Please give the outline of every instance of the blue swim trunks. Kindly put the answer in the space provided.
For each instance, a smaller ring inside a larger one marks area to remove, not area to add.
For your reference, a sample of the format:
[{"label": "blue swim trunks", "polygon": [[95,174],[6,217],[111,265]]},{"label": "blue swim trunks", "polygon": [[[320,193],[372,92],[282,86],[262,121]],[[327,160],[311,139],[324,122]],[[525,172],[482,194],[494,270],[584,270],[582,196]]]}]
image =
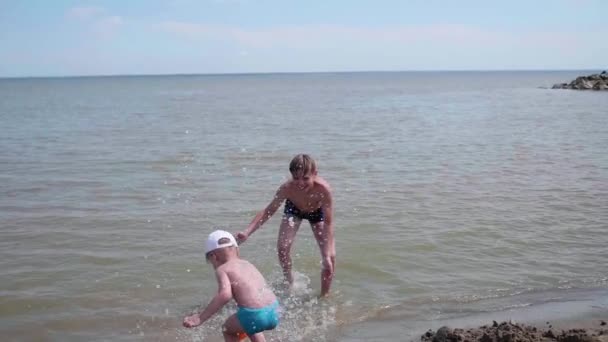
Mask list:
[{"label": "blue swim trunks", "polygon": [[258,308],[248,308],[239,306],[236,315],[241,325],[247,334],[248,335],[252,335],[267,330],[275,329],[279,322],[278,308],[279,306],[278,301],[276,301],[266,307]]}]

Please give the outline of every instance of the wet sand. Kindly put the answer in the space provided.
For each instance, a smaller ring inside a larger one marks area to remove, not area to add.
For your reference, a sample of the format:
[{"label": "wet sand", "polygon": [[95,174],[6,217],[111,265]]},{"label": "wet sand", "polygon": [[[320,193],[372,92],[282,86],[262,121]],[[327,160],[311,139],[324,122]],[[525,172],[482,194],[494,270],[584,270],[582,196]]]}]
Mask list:
[{"label": "wet sand", "polygon": [[[605,320],[595,320],[582,323],[578,322],[579,327],[571,327],[567,329],[562,329],[547,321],[543,327],[539,327],[522,323],[504,322],[500,323],[493,321],[491,325],[486,325],[475,328],[463,329],[460,328],[452,329],[446,326],[442,327],[436,331],[429,330],[421,336],[421,342],[465,342],[469,341],[490,342],[531,342],[536,341],[583,342],[608,342],[608,327]],[[570,326],[574,325],[570,322]]]}]

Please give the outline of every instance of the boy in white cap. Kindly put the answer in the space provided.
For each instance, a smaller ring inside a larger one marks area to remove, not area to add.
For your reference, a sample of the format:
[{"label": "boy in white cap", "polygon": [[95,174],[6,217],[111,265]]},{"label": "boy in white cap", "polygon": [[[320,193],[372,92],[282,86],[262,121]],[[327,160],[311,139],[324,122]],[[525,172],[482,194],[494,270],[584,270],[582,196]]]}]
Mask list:
[{"label": "boy in white cap", "polygon": [[232,299],[238,304],[238,311],[227,319],[223,326],[223,333],[225,341],[238,341],[243,332],[254,342],[261,342],[266,341],[262,331],[274,329],[279,323],[278,310],[278,302],[274,294],[257,268],[249,262],[239,257],[239,251],[237,242],[231,233],[221,230],[215,230],[207,239],[205,252],[207,261],[213,265],[218,283],[218,292],[203,311],[184,318],[183,325],[190,328],[202,324]]}]

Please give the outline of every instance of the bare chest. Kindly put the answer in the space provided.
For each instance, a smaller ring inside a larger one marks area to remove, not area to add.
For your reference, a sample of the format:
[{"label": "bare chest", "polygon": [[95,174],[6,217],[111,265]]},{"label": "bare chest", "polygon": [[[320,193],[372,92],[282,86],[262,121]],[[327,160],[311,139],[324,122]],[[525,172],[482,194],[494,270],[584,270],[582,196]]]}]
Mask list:
[{"label": "bare chest", "polygon": [[289,200],[299,209],[304,212],[312,212],[320,208],[323,203],[324,195],[317,191],[304,192],[300,191],[292,191],[288,194],[287,199]]}]

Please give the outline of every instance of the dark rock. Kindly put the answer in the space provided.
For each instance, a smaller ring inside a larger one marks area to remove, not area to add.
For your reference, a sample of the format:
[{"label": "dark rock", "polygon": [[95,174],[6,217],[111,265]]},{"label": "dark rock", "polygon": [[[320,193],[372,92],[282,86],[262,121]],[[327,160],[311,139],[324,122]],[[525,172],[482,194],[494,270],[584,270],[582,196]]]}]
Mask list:
[{"label": "dark rock", "polygon": [[592,89],[595,90],[608,90],[608,81],[600,80],[602,81],[597,81],[594,85]]},{"label": "dark rock", "polygon": [[491,337],[487,334],[489,333],[484,333],[482,337],[481,337],[479,341],[482,342],[495,342],[495,340]]},{"label": "dark rock", "polygon": [[499,342],[513,342],[515,339],[515,334],[510,333],[506,333],[499,337]]},{"label": "dark rock", "polygon": [[608,90],[608,73],[604,71],[600,74],[594,74],[586,76],[580,76],[575,79],[569,83],[558,83],[553,85],[551,89],[564,89],[587,90]]},{"label": "dark rock", "polygon": [[567,83],[557,83],[559,84],[554,84],[552,87],[552,89],[567,89],[568,85]]},{"label": "dark rock", "polygon": [[575,81],[571,82],[569,86],[572,89],[584,90],[588,89],[592,89],[594,84],[593,85],[592,81],[584,77],[578,77]]},{"label": "dark rock", "polygon": [[432,342],[447,342],[448,340],[448,335],[452,333],[451,329],[446,326],[442,326],[444,327],[439,328],[435,334],[434,338],[433,336]]}]

